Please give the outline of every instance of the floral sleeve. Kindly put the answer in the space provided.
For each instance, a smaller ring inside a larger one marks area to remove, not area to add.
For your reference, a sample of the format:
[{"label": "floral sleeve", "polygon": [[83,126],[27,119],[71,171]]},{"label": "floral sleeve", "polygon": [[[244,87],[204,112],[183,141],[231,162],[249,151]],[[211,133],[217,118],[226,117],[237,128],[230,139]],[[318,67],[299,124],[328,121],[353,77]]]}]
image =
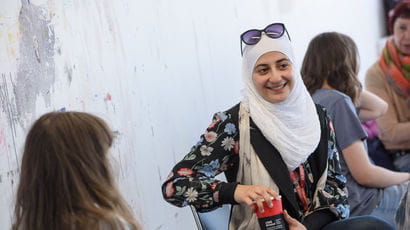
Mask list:
[{"label": "floral sleeve", "polygon": [[224,171],[229,170],[234,166],[234,162],[238,159],[238,140],[239,136],[237,127],[237,123],[232,120],[231,114],[221,112],[214,115],[212,123],[205,131],[196,145],[194,145],[189,153],[178,163],[174,167],[166,180],[162,186],[163,195],[165,200],[174,205],[181,207],[188,205],[194,205],[196,208],[204,210],[211,209],[218,207],[225,203],[234,203],[233,198],[233,191],[238,183],[230,183],[219,181],[213,177]]},{"label": "floral sleeve", "polygon": [[336,141],[334,129],[331,121],[327,115],[326,117],[326,121],[328,125],[328,159],[327,178],[323,188],[318,189],[318,198],[317,202],[314,206],[315,208],[312,212],[326,208],[328,208],[339,218],[343,219],[349,217],[349,207],[347,199],[346,177],[341,174],[341,170],[339,160],[339,152],[336,146]]}]

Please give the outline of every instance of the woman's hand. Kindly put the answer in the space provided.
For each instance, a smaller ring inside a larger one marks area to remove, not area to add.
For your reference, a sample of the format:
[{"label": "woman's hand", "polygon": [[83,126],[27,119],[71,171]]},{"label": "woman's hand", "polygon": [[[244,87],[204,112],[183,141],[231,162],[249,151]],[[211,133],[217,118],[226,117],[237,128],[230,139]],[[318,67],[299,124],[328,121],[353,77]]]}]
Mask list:
[{"label": "woman's hand", "polygon": [[289,229],[290,230],[307,230],[307,228],[297,220],[293,218],[288,214],[286,210],[284,210],[283,214],[284,218],[288,225]]},{"label": "woman's hand", "polygon": [[253,210],[254,208],[254,203],[255,201],[257,205],[260,212],[264,212],[263,205],[262,201],[266,201],[268,207],[272,207],[272,197],[276,199],[280,199],[280,196],[272,189],[264,186],[252,185],[242,185],[238,184],[235,190],[234,194],[234,198],[236,202],[240,203],[244,203],[251,207]]}]

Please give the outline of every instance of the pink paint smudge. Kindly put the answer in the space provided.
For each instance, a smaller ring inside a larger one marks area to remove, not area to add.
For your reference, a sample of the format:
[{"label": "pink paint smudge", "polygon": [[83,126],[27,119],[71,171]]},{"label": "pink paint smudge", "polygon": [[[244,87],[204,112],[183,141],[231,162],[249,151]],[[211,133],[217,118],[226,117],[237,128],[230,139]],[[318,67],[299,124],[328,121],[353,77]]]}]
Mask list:
[{"label": "pink paint smudge", "polygon": [[107,93],[106,98],[105,96],[104,101],[111,101],[112,99],[112,95],[111,97],[110,93]]}]

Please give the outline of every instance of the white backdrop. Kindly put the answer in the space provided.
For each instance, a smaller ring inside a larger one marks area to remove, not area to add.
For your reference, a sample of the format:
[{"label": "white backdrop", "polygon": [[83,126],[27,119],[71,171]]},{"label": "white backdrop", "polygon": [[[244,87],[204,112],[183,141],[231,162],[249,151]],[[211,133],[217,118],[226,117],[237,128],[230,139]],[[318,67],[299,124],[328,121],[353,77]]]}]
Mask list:
[{"label": "white backdrop", "polygon": [[0,0],[0,218],[1,228],[10,226],[12,215],[12,204],[18,178],[21,153],[25,135],[32,121],[45,112],[62,109],[91,112],[106,119],[114,130],[120,133],[112,152],[118,163],[117,176],[121,190],[145,229],[194,229],[194,223],[189,208],[176,208],[163,201],[160,187],[171,168],[192,146],[209,123],[214,112],[224,110],[237,103],[241,97],[240,57],[239,34],[245,30],[252,28],[261,28],[273,22],[285,22],[293,42],[297,61],[301,62],[309,40],[320,32],[336,31],[348,34],[357,42],[361,56],[361,79],[366,69],[378,58],[377,44],[383,32],[381,1],[369,0],[256,0],[252,1],[240,0],[176,0],[172,1],[158,0],[143,1],[139,0]]}]

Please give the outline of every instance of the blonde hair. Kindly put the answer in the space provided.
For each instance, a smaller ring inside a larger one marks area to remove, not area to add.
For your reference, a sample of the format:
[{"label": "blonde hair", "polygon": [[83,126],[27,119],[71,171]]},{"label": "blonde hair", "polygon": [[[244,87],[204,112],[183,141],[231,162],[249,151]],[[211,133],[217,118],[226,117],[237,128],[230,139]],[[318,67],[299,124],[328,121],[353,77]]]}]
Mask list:
[{"label": "blonde hair", "polygon": [[21,167],[20,177],[15,206],[15,217],[12,229],[17,230],[22,229],[26,230],[33,229],[43,230],[50,229],[68,230],[101,229],[101,225],[105,225],[114,229],[125,229],[129,227],[133,229],[140,229],[132,216],[131,211],[117,189],[112,176],[107,151],[112,144],[113,140],[112,132],[103,120],[91,114],[79,112],[52,112],[43,115],[34,123],[28,133],[25,143]]}]

